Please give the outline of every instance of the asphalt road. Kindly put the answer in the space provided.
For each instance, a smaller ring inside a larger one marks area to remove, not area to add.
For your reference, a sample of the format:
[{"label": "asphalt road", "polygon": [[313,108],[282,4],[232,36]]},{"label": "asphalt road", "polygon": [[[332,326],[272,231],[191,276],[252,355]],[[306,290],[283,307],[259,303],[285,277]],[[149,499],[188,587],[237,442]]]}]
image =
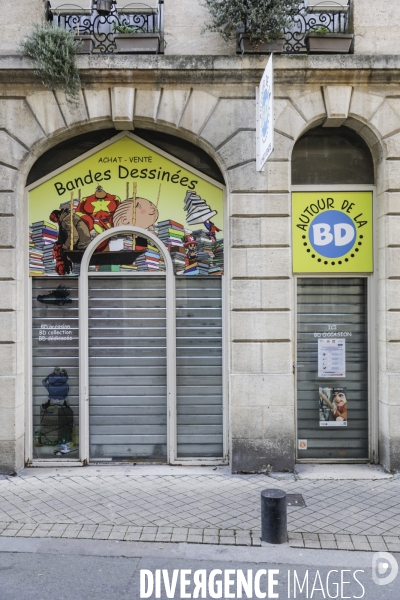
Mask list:
[{"label": "asphalt road", "polygon": [[[400,600],[400,575],[389,585],[378,585],[372,581],[372,553],[295,549],[284,546],[255,548],[202,546],[183,544],[158,544],[47,539],[21,539],[1,538],[0,543],[0,600],[135,600],[142,597],[155,598],[191,598],[197,586],[197,598],[238,598],[238,582],[243,598],[312,598],[318,600],[324,598],[364,598],[368,600]],[[173,587],[176,581],[176,588],[167,594],[165,585]],[[389,565],[380,577],[388,576],[391,569]],[[148,589],[149,580],[153,579],[153,591]],[[157,579],[161,590],[157,595]],[[139,587],[142,576],[142,595]]]}]

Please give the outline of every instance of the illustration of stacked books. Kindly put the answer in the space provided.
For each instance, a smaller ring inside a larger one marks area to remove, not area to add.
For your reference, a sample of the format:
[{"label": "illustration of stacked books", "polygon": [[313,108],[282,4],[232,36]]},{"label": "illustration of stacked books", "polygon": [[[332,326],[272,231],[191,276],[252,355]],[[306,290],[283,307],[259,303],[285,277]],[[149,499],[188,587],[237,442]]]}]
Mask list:
[{"label": "illustration of stacked books", "polygon": [[32,238],[32,227],[29,227],[29,267],[30,275],[43,275],[45,270],[43,259],[43,250],[36,248]]},{"label": "illustration of stacked books", "polygon": [[174,269],[175,274],[184,270],[186,266],[185,254],[181,252],[177,251],[173,251],[175,252],[171,252],[171,256],[172,262]]},{"label": "illustration of stacked books", "polygon": [[201,223],[209,220],[218,213],[211,209],[209,205],[200,196],[193,192],[187,191],[184,201],[184,209],[187,213],[186,221],[190,225]]},{"label": "illustration of stacked books", "polygon": [[158,223],[158,236],[161,241],[167,246],[179,247],[183,247],[183,243],[185,235],[185,229],[183,225],[172,220],[166,220]]},{"label": "illustration of stacked books", "polygon": [[[58,236],[58,228],[56,224],[45,221],[40,221],[32,224],[30,242],[32,241],[34,245],[35,258],[37,259],[38,255],[41,255],[42,265],[42,269],[36,262],[35,267],[39,267],[40,274],[50,274],[54,272],[55,261],[53,257],[53,248]],[[31,268],[31,256],[30,259],[30,271],[34,271]],[[30,256],[32,251],[30,250]]]},{"label": "illustration of stacked books", "polygon": [[148,245],[147,250],[136,259],[135,263],[137,267],[138,271],[156,271],[165,270],[165,265],[163,260],[157,247],[152,245]]},{"label": "illustration of stacked books", "polygon": [[222,239],[212,244],[214,256],[210,261],[210,265],[209,272],[210,275],[222,275],[224,268],[224,240]]}]

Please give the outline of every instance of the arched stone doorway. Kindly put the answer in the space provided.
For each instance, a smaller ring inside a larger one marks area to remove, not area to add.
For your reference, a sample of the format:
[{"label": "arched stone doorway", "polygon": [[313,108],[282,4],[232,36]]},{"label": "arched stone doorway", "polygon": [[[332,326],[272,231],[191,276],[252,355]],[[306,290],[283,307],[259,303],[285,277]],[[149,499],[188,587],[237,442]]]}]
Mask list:
[{"label": "arched stone doorway", "polygon": [[371,154],[365,142],[353,131],[345,127],[333,128],[318,127],[308,131],[299,139],[294,147],[292,159],[292,201],[293,267],[296,283],[296,366],[297,460],[301,462],[365,462],[377,459],[377,415],[378,411],[375,324],[375,312],[371,307],[375,305],[374,198],[374,167]]}]

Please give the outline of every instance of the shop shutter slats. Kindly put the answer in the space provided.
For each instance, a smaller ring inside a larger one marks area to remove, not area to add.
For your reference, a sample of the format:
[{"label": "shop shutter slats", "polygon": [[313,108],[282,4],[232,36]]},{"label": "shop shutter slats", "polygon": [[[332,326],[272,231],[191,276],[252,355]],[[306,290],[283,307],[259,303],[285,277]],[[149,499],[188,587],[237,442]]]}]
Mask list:
[{"label": "shop shutter slats", "polygon": [[222,375],[222,293],[220,277],[184,277],[176,279],[177,331],[177,410],[178,458],[191,457],[222,457],[223,453]]},{"label": "shop shutter slats", "polygon": [[91,459],[136,460],[166,461],[166,445],[167,423],[166,354],[166,318],[165,277],[142,277],[126,278],[114,277],[89,277],[89,364],[90,398],[89,405],[90,453]]},{"label": "shop shutter slats", "polygon": [[[367,280],[363,278],[299,278],[298,283],[297,308],[297,403],[298,439],[307,440],[307,450],[298,450],[298,459],[368,459],[368,326],[367,303]],[[337,337],[339,332],[346,332],[351,335],[341,338],[346,340],[346,378],[331,379],[318,377],[318,339],[313,333],[325,335],[325,339]],[[323,427],[319,426],[318,391],[320,387],[347,387],[348,415],[348,427]],[[336,325],[336,330],[329,331],[328,325]]]},{"label": "shop shutter slats", "polygon": [[[33,453],[34,458],[55,458],[54,450],[60,446],[56,443],[50,445],[44,435],[40,440],[46,444],[38,445],[38,434],[41,430],[41,405],[47,402],[49,394],[41,382],[57,367],[67,369],[69,390],[67,398],[68,406],[73,410],[74,429],[74,442],[78,441],[79,413],[79,363],[78,350],[79,346],[78,303],[78,281],[72,278],[34,277],[32,281],[32,384],[34,444]],[[40,295],[45,296],[56,290],[60,284],[66,286],[70,293],[69,297],[70,301],[62,306],[41,303],[36,299]],[[72,340],[39,340],[39,335],[43,325],[47,326],[46,332],[57,331],[56,327],[68,325],[70,328]],[[76,443],[74,445],[75,451],[68,455],[67,458],[79,458]]]}]

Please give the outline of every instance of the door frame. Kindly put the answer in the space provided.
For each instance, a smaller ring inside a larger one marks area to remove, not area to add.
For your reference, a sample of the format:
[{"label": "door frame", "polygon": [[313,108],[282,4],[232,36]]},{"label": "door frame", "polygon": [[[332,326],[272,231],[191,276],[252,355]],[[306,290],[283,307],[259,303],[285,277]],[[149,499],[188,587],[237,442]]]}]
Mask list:
[{"label": "door frame", "polygon": [[[292,185],[291,190],[291,208],[292,206],[292,192],[362,192],[367,191],[372,192],[373,232],[373,264],[374,268],[372,273],[308,273],[308,272],[292,274],[294,284],[292,292],[292,303],[294,331],[293,363],[294,381],[295,457],[296,463],[363,463],[372,462],[379,465],[379,409],[378,386],[378,337],[377,333],[378,281],[378,225],[376,199],[376,185]],[[367,279],[368,341],[368,434],[369,438],[368,449],[368,459],[298,459],[297,385],[297,282],[299,278],[325,278],[329,277],[335,278],[339,277],[348,278],[358,277]]]},{"label": "door frame", "polygon": [[[153,233],[136,226],[131,225],[115,227],[102,233],[93,239],[85,251],[82,259],[79,280],[79,405],[79,441],[80,461],[85,465],[90,463],[89,438],[89,310],[89,269],[90,260],[97,247],[106,240],[117,235],[136,235],[150,239],[154,245],[159,248],[164,260],[166,269],[166,348],[167,370],[167,463],[173,463],[176,459],[176,417],[176,314],[175,291],[175,279],[172,260],[167,248]],[[132,277],[127,273],[124,277]]]}]

